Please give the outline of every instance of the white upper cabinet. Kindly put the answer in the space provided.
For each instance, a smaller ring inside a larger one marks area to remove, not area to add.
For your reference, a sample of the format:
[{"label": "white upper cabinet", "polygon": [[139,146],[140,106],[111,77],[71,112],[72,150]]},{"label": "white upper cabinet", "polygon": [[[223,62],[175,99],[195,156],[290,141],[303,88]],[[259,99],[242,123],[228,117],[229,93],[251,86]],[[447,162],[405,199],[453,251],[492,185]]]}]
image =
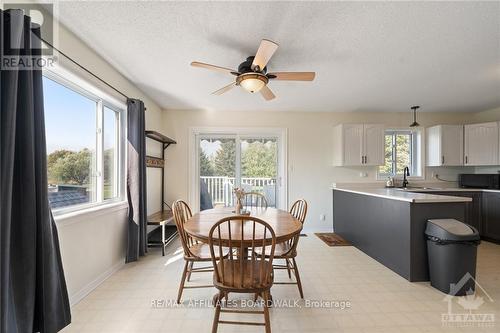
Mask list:
[{"label": "white upper cabinet", "polygon": [[343,126],[344,157],[343,158],[344,165],[361,165],[363,161],[361,161],[363,154],[363,125],[348,124]]},{"label": "white upper cabinet", "polygon": [[464,145],[465,165],[470,166],[495,165],[499,165],[499,124],[496,122],[488,122],[490,123],[485,123],[466,125],[464,130],[465,136]]},{"label": "white upper cabinet", "polygon": [[334,127],[334,165],[339,166],[375,166],[384,164],[384,125],[376,124],[342,124]]},{"label": "white upper cabinet", "polygon": [[427,166],[460,166],[464,164],[464,125],[437,125],[426,129],[427,138],[426,142],[427,154],[426,162]]},{"label": "white upper cabinet", "polygon": [[385,134],[385,126],[378,124],[364,124],[364,153],[365,159],[364,164],[374,166],[384,165],[385,159],[384,149],[385,147],[385,142],[384,138]]}]

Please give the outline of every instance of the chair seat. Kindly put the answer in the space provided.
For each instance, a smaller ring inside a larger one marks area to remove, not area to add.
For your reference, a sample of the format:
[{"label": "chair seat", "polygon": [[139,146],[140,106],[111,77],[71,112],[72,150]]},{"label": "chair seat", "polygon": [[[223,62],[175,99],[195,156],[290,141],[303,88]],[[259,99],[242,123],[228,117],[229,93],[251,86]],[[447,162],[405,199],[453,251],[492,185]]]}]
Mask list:
[{"label": "chair seat", "polygon": [[[296,251],[289,252],[291,251],[291,247],[289,243],[290,242],[285,242],[283,243],[276,244],[275,249],[274,258],[278,259],[282,257],[285,257],[290,258],[296,256]],[[268,258],[271,250],[271,246],[266,246],[265,249],[265,254]],[[255,253],[259,256],[262,256],[262,248],[260,247],[255,249]]]},{"label": "chair seat", "polygon": [[[202,243],[198,243],[189,247],[190,252],[194,255],[195,258],[188,258],[190,259],[194,259],[200,261],[209,261],[213,260],[211,258],[210,247],[208,244]],[[229,253],[229,249],[223,247],[223,256],[225,256]],[[219,253],[215,253],[216,258],[218,261],[219,257]]]},{"label": "chair seat", "polygon": [[[214,286],[219,289],[229,290],[235,292],[244,292],[248,293],[250,288],[251,292],[269,289],[272,285],[273,281],[273,269],[267,260],[263,261],[258,259],[253,260],[243,260],[243,266],[240,260],[235,260],[225,259],[217,263],[217,268],[221,280],[222,280],[222,271],[224,270],[225,281],[217,281],[216,275],[214,273]],[[261,283],[259,282],[261,274],[265,274],[265,273],[269,274],[269,278]],[[243,284],[241,279],[243,275]],[[234,273],[234,279],[232,278]]]}]

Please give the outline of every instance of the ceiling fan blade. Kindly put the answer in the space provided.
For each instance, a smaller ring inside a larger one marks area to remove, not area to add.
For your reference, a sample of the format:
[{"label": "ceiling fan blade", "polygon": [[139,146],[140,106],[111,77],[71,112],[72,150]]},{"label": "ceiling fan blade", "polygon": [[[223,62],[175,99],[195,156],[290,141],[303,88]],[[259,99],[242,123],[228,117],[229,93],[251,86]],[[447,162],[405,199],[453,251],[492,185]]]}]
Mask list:
[{"label": "ceiling fan blade", "polygon": [[195,62],[191,62],[191,66],[196,67],[204,68],[207,69],[221,72],[228,73],[233,74],[231,73],[236,73],[238,72],[229,68],[213,65],[205,63],[199,62],[193,61]]},{"label": "ceiling fan blade", "polygon": [[254,69],[258,66],[260,71],[265,68],[267,64],[277,49],[278,48],[278,44],[272,41],[263,38],[252,63],[251,68]]},{"label": "ceiling fan blade", "polygon": [[315,76],[315,72],[276,72],[272,73],[267,73],[268,78],[278,80],[299,81],[310,81],[314,80]]},{"label": "ceiling fan blade", "polygon": [[274,99],[276,96],[274,94],[266,84],[260,91],[260,92],[264,98],[265,99],[268,101]]},{"label": "ceiling fan blade", "polygon": [[220,95],[232,89],[236,85],[235,82],[232,83],[218,90],[213,92],[212,94],[215,95]]}]

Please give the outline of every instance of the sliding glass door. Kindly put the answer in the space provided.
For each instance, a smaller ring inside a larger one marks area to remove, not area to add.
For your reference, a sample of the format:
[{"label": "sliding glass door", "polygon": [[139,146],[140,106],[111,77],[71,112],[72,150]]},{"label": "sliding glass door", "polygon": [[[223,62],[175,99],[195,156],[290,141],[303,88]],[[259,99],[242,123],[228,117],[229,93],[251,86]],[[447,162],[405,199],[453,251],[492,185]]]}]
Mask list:
[{"label": "sliding glass door", "polygon": [[253,135],[220,135],[200,134],[197,138],[198,155],[199,201],[201,210],[219,206],[234,206],[233,188],[241,187],[247,192],[257,192],[265,195],[270,207],[277,207],[279,199],[277,183],[280,179],[279,174],[279,163],[278,137]]}]

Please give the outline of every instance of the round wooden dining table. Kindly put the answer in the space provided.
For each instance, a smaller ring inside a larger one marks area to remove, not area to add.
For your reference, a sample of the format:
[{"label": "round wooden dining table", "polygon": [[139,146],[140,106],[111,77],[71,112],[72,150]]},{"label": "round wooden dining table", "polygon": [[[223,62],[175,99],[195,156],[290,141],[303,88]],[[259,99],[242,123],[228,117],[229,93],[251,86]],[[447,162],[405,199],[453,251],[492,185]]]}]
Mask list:
[{"label": "round wooden dining table", "polygon": [[[288,240],[299,234],[302,229],[302,223],[286,211],[274,208],[250,208],[250,216],[258,218],[268,223],[275,232],[276,240],[277,244]],[[213,209],[205,210],[195,214],[185,223],[184,228],[187,233],[192,237],[204,243],[208,243],[209,233],[212,226],[220,220],[227,217],[236,216],[234,212],[234,207],[218,207]],[[256,241],[263,241],[267,243],[271,241],[269,233],[265,236],[258,233],[255,237]],[[252,232],[249,227],[249,230],[243,232]],[[220,238],[224,239],[224,235]]]}]

